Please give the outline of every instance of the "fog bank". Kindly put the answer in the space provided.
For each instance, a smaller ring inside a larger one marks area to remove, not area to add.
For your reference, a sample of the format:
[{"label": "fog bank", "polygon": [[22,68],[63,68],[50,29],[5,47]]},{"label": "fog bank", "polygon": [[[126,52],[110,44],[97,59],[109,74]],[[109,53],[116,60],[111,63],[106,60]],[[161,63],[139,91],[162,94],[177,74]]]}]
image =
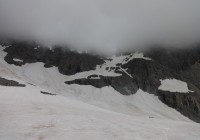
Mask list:
[{"label": "fog bank", "polygon": [[192,43],[196,43],[200,41],[200,1],[196,0],[0,0],[0,36],[16,38],[26,40],[26,39],[35,40],[47,45],[62,44],[66,45],[76,50],[83,51],[92,50],[101,53],[109,54],[130,49],[140,49],[153,43],[162,44],[166,46],[186,46]]}]

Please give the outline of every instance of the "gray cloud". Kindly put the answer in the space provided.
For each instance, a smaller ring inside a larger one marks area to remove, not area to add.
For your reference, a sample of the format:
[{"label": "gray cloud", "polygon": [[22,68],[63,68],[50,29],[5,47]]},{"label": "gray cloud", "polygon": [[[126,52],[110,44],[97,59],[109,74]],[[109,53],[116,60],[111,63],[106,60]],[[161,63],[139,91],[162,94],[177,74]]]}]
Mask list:
[{"label": "gray cloud", "polygon": [[114,53],[120,50],[126,50],[130,48],[138,49],[142,46],[147,46],[152,43],[159,43],[167,45],[180,46],[200,41],[200,0],[0,0],[0,35],[18,38],[29,39],[34,39],[43,43],[51,45],[54,44],[67,44],[74,49],[83,50],[93,50],[104,53]]}]

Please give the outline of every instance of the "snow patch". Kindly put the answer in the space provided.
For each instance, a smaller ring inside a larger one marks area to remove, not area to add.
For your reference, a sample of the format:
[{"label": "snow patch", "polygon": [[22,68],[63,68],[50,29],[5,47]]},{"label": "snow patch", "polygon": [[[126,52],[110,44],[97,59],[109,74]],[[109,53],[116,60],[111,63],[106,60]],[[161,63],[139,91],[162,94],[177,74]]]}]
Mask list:
[{"label": "snow patch", "polygon": [[112,67],[117,67],[117,64],[119,64],[123,65],[129,62],[134,59],[140,59],[151,60],[150,58],[146,57],[145,58],[143,53],[135,52],[136,53],[132,53],[128,55],[113,56],[109,58],[108,59],[103,66]]},{"label": "snow patch", "polygon": [[22,62],[24,61],[16,58],[14,58],[12,59],[16,62]]},{"label": "snow patch", "polygon": [[124,69],[120,67],[120,70],[124,72],[126,74],[131,78],[133,78],[131,74],[129,74],[126,70],[128,69]]},{"label": "snow patch", "polygon": [[161,86],[157,89],[165,91],[176,92],[184,93],[193,92],[189,90],[188,87],[187,83],[179,80],[173,79],[167,79],[163,80],[159,80],[161,81]]}]

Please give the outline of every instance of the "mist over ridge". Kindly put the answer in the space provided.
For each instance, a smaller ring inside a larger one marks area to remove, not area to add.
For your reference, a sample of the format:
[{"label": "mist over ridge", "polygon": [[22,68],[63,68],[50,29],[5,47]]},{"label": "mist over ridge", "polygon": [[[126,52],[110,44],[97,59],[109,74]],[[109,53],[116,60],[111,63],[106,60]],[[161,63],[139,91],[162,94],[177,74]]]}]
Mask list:
[{"label": "mist over ridge", "polygon": [[34,40],[46,46],[58,45],[67,46],[74,50],[81,51],[91,51],[103,54],[110,54],[128,51],[129,50],[137,50],[147,48],[154,43],[172,47],[174,46],[179,47],[190,46],[190,44],[197,44],[200,40],[200,1],[192,0],[141,0],[61,0],[14,0],[0,0],[0,36],[13,38],[21,40]]}]

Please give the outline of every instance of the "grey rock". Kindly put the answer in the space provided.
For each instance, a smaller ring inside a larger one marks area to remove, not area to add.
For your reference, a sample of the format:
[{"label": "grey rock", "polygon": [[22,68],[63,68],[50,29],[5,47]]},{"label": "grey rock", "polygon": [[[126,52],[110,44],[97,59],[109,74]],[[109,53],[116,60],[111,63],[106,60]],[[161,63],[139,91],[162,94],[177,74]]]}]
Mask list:
[{"label": "grey rock", "polygon": [[194,92],[186,93],[175,93],[164,91],[159,91],[158,94],[159,99],[164,103],[180,112],[181,113],[191,119],[199,123],[200,123],[200,97],[199,93]]},{"label": "grey rock", "polygon": [[43,94],[48,95],[53,95],[51,96],[57,95],[52,93],[41,91],[39,91]]},{"label": "grey rock", "polygon": [[107,86],[111,86],[116,90],[122,94],[125,95],[130,95],[136,93],[138,89],[138,86],[136,81],[125,75],[124,76],[112,77],[108,77],[100,76],[100,79],[78,79],[71,81],[66,81],[65,83],[70,85],[71,84],[87,85],[91,85],[97,88],[101,88]]},{"label": "grey rock", "polygon": [[0,77],[0,85],[3,86],[8,86],[21,87],[25,87],[26,85],[25,84],[21,84],[13,80],[10,80]]}]

